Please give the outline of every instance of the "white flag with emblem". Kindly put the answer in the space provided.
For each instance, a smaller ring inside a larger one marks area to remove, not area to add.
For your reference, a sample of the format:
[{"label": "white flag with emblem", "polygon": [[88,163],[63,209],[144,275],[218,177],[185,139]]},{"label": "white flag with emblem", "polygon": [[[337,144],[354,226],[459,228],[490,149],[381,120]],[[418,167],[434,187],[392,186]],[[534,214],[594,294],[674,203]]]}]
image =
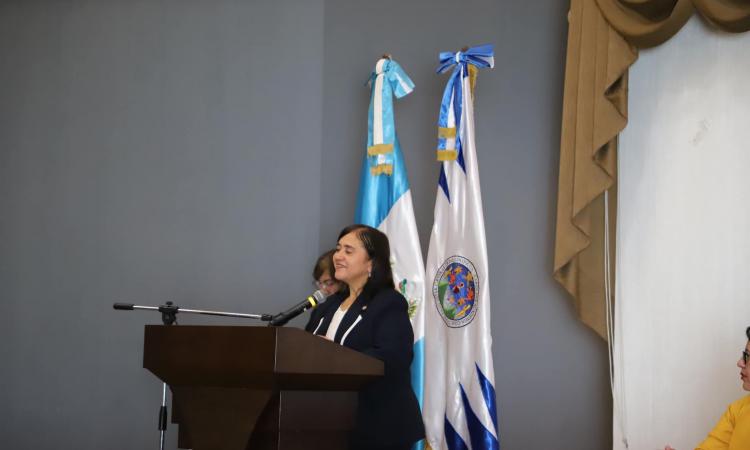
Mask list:
[{"label": "white flag with emblem", "polygon": [[436,450],[479,450],[499,449],[490,321],[490,283],[488,277],[487,252],[478,166],[474,137],[473,100],[473,87],[478,68],[493,67],[493,46],[485,45],[455,53],[441,52],[439,74],[453,69],[442,99],[439,122],[437,155],[441,166],[434,212],[434,220],[426,265],[426,301],[434,303],[425,309],[425,374],[423,414],[429,447]]}]

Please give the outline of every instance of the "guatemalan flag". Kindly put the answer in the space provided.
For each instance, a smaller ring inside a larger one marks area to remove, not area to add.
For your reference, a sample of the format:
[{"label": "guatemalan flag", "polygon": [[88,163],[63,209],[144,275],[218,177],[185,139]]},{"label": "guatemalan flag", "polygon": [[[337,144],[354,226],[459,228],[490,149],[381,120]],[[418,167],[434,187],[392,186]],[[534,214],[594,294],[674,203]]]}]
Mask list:
[{"label": "guatemalan flag", "polygon": [[441,52],[438,73],[452,71],[442,98],[439,120],[437,157],[441,164],[433,222],[426,266],[427,284],[425,298],[433,304],[425,309],[425,386],[423,412],[429,446],[433,449],[463,450],[499,449],[490,321],[490,288],[483,212],[474,135],[473,88],[478,68],[494,67],[493,46],[483,45],[457,53]]},{"label": "guatemalan flag", "polygon": [[378,61],[370,78],[371,96],[368,119],[367,153],[363,161],[355,221],[377,228],[388,236],[390,244],[392,269],[396,286],[410,304],[408,309],[414,332],[414,359],[412,365],[412,384],[421,406],[423,395],[423,378],[424,310],[423,306],[424,290],[424,265],[417,231],[407,173],[395,128],[393,106],[393,96],[400,98],[410,93],[415,85],[398,64],[387,56]]}]

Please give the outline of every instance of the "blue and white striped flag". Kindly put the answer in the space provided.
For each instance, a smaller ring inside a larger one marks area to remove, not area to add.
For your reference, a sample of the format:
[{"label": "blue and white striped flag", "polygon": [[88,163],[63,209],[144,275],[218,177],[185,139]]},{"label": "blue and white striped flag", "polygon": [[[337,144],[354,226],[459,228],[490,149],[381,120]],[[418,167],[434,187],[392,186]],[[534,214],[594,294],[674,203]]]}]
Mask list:
[{"label": "blue and white striped flag", "polygon": [[434,305],[425,309],[425,387],[423,413],[429,446],[436,450],[480,450],[499,449],[490,321],[490,288],[483,212],[474,135],[473,100],[473,86],[477,69],[494,66],[492,45],[484,45],[456,53],[441,52],[438,73],[452,71],[442,99],[439,119],[437,156],[441,166],[434,212],[434,220],[426,265],[427,286],[425,296]]},{"label": "blue and white striped flag", "polygon": [[393,108],[393,95],[400,98],[410,93],[415,86],[398,63],[389,58],[382,58],[377,63],[370,79],[371,101],[369,106],[367,152],[363,162],[355,221],[377,228],[388,236],[390,242],[392,269],[397,288],[409,302],[409,313],[414,331],[414,359],[412,365],[412,384],[421,406],[422,402],[423,378],[424,310],[423,306],[424,290],[424,267],[405,164],[396,133]]}]

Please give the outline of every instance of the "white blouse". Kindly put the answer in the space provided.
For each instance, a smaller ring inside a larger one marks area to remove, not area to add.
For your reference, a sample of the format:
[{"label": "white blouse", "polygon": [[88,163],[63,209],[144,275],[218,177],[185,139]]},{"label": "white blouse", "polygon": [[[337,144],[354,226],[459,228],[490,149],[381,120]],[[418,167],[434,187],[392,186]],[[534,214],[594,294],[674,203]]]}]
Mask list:
[{"label": "white blouse", "polygon": [[339,308],[338,307],[333,316],[326,333],[326,338],[332,341],[334,341],[335,336],[338,328],[342,320],[346,313],[346,311]]}]

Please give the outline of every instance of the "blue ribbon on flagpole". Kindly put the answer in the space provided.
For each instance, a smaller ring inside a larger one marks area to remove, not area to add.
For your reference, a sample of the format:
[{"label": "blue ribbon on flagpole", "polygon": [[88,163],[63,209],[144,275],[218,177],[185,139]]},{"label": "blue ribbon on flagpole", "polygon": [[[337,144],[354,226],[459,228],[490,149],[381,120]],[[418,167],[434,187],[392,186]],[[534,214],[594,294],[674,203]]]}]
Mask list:
[{"label": "blue ribbon on flagpole", "polygon": [[[396,137],[393,108],[393,97],[401,98],[414,90],[414,84],[398,63],[390,58],[382,58],[383,64],[376,64],[376,68],[371,74],[368,82],[371,87],[371,101],[368,114],[368,148],[376,144],[395,144]],[[383,80],[381,94],[382,103],[381,122],[382,142],[377,143],[373,141],[374,131],[374,114],[373,101],[375,94],[376,81],[380,76]],[[370,157],[371,166],[376,166],[380,164],[394,164],[394,156],[392,152]]]},{"label": "blue ribbon on flagpole", "polygon": [[[371,97],[368,114],[368,133],[367,144],[368,152],[364,157],[355,217],[356,222],[378,227],[398,198],[409,189],[406,171],[396,133],[393,106],[393,97],[402,98],[414,90],[414,84],[398,63],[390,58],[383,58],[379,62],[367,81],[371,89]],[[374,106],[376,93],[381,95],[380,129],[376,130],[382,135],[382,142],[375,142],[375,117],[377,113]],[[382,85],[380,93],[375,91],[378,77],[382,78]],[[372,171],[379,168],[388,170]]]},{"label": "blue ribbon on flagpole", "polygon": [[[462,111],[463,94],[462,84],[465,77],[469,75],[468,65],[472,65],[478,68],[494,67],[494,57],[493,44],[480,45],[467,50],[454,53],[450,52],[440,52],[439,57],[439,65],[436,73],[442,74],[453,68],[442,97],[438,125],[441,129],[448,128],[451,111],[451,101],[452,99],[453,112],[455,135],[455,148],[446,148],[449,138],[439,136],[438,143],[438,150],[455,150],[457,161],[465,172],[465,167],[460,136],[460,130]],[[444,188],[446,195],[450,198],[446,184]],[[441,182],[446,178],[441,170]]]}]

